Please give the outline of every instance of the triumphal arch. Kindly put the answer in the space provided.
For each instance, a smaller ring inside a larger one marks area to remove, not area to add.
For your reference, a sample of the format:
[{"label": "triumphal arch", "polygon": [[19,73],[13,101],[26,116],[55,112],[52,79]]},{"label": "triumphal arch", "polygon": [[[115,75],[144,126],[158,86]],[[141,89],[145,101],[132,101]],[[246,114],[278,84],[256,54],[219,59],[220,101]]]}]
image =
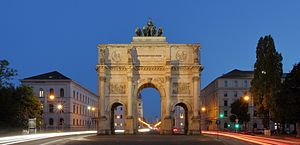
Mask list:
[{"label": "triumphal arch", "polygon": [[148,23],[141,29],[137,28],[135,31],[137,35],[132,38],[132,42],[128,44],[98,44],[98,63],[96,67],[98,75],[99,105],[99,115],[98,134],[112,134],[113,107],[117,104],[124,106],[125,114],[125,134],[133,134],[137,133],[137,126],[138,122],[137,111],[137,103],[138,95],[143,88],[150,87],[154,88],[160,93],[161,99],[161,121],[160,134],[172,134],[172,114],[176,105],[180,105],[186,109],[187,119],[187,134],[200,134],[200,82],[202,67],[200,63],[200,44],[170,44],[166,42],[166,37],[162,36],[162,27],[156,31],[156,27],[149,18]]}]

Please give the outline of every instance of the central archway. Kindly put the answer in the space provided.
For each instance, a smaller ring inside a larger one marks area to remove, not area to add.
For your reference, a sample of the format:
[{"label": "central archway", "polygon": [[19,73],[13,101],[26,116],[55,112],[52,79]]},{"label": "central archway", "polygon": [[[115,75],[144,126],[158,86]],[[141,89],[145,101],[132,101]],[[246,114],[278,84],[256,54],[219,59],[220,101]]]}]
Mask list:
[{"label": "central archway", "polygon": [[160,133],[161,115],[162,117],[161,108],[162,103],[161,99],[161,95],[159,91],[156,86],[152,83],[146,83],[142,85],[138,88],[137,95],[137,105],[138,129],[138,133],[145,133],[149,132],[154,133]]}]

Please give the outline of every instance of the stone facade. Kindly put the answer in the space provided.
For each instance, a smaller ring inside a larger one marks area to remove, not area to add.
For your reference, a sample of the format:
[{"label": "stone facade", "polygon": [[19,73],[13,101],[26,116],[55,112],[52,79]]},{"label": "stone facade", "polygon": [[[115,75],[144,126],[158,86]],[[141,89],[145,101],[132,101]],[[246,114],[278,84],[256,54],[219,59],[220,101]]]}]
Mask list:
[{"label": "stone facade", "polygon": [[[67,131],[90,130],[96,130],[97,126],[98,108],[98,96],[74,81],[58,72],[55,71],[47,73],[27,78],[26,78],[21,81],[23,85],[27,85],[32,87],[35,95],[40,101],[43,107],[42,110],[43,114],[42,115],[41,130],[56,130]],[[62,109],[58,109],[59,105],[61,105]],[[53,94],[53,98],[49,97]]]},{"label": "stone facade", "polygon": [[[230,105],[237,99],[246,96],[244,95],[250,96],[249,105],[249,112],[251,120],[247,125],[248,129],[252,130],[255,122],[257,126],[256,128],[262,128],[261,120],[254,115],[254,108],[252,98],[250,92],[249,92],[251,85],[250,83],[253,78],[253,71],[247,71],[233,70],[219,77],[212,82],[202,90],[201,90],[203,105],[207,107],[206,113],[203,113],[202,121],[203,125],[203,129],[213,130],[222,129],[231,129],[227,125],[230,124],[232,129],[233,123],[231,123],[229,118],[232,114],[230,113],[231,109]],[[218,127],[215,121],[219,119],[221,123]],[[224,118],[220,120],[219,115],[224,113]]]},{"label": "stone facade", "polygon": [[137,133],[138,125],[138,95],[143,88],[151,87],[157,89],[161,97],[161,134],[171,134],[172,124],[171,112],[173,112],[176,105],[180,104],[187,108],[188,126],[188,134],[200,134],[200,117],[199,113],[200,95],[200,80],[202,68],[200,61],[200,44],[168,44],[165,37],[133,37],[131,44],[98,44],[98,63],[96,67],[98,75],[100,103],[99,105],[100,115],[98,134],[112,134],[111,119],[111,108],[115,103],[119,103],[124,106],[125,116],[125,134],[133,134]]}]

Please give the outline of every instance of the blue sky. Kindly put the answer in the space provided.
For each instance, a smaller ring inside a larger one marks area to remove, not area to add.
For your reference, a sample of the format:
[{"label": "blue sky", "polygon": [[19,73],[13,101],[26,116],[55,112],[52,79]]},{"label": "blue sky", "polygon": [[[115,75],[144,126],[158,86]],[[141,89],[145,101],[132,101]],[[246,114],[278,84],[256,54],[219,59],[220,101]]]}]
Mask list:
[{"label": "blue sky", "polygon": [[[251,70],[255,61],[255,47],[260,36],[271,34],[275,41],[276,48],[283,56],[283,64],[284,72],[288,72],[294,64],[300,61],[300,50],[299,46],[300,38],[300,1],[258,0],[247,1],[233,0],[224,1],[220,0],[201,1],[173,0],[168,1],[150,0],[123,1],[77,0],[53,0],[49,1],[33,0],[20,1],[0,0],[0,59],[7,59],[11,63],[11,67],[16,68],[19,73],[16,80],[46,72],[57,70],[97,93],[97,75],[95,69],[97,62],[97,50],[96,45],[100,43],[130,43],[134,30],[137,26],[142,27],[150,16],[155,24],[164,28],[164,35],[169,43],[201,43],[201,62],[204,67],[202,75],[202,88],[219,76],[235,68],[245,70]],[[148,101],[152,105],[152,100]]]}]

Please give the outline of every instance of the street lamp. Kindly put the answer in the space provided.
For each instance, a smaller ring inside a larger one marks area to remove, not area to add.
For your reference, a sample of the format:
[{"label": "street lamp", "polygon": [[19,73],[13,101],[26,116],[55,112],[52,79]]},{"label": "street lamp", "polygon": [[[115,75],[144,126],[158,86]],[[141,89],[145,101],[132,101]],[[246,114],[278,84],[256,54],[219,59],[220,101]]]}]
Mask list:
[{"label": "street lamp", "polygon": [[58,104],[57,108],[60,112],[62,110],[63,106],[62,104]]},{"label": "street lamp", "polygon": [[55,98],[55,96],[51,94],[49,97],[50,100],[54,100]]},{"label": "street lamp", "polygon": [[250,98],[247,94],[245,97],[244,95],[244,99],[247,103],[248,102]]},{"label": "street lamp", "polygon": [[206,110],[205,106],[204,108],[203,106],[201,109],[202,112],[205,112]]}]

